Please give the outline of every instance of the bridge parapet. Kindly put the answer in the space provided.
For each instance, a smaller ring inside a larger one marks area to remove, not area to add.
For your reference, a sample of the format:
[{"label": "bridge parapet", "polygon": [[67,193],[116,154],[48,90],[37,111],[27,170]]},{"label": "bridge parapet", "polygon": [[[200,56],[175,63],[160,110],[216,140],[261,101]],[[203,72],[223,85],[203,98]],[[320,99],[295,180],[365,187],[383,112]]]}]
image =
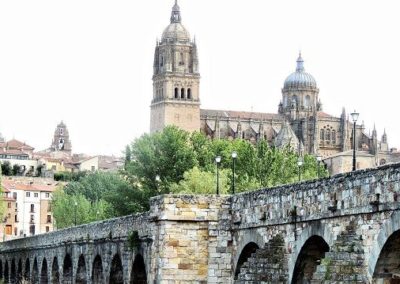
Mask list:
[{"label": "bridge parapet", "polygon": [[241,229],[260,226],[285,224],[300,221],[310,221],[344,215],[353,215],[369,213],[379,210],[393,210],[399,208],[400,194],[400,164],[391,164],[377,168],[357,171],[319,180],[315,180],[239,194],[232,197],[233,227]]}]

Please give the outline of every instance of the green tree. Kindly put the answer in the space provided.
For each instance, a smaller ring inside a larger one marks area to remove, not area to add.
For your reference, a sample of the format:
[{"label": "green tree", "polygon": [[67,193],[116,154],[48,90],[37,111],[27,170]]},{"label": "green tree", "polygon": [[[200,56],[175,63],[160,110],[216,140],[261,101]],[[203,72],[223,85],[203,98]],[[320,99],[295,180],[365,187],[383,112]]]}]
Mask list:
[{"label": "green tree", "polygon": [[[195,155],[191,146],[189,133],[174,126],[168,126],[161,132],[150,134],[145,134],[133,142],[131,146],[132,161],[126,167],[124,173],[128,179],[132,179],[130,183],[139,183],[142,188],[152,196],[162,193],[169,193],[168,186],[173,183],[179,182],[183,177],[184,172],[194,167],[197,163]],[[156,181],[156,176],[160,176],[160,181]]]},{"label": "green tree", "polygon": [[11,176],[12,174],[12,169],[11,165],[9,161],[6,161],[1,164],[1,169],[2,173],[6,176]]},{"label": "green tree", "polygon": [[[177,183],[171,185],[171,192],[177,194],[216,194],[216,172],[201,171],[197,166],[188,171],[184,173],[184,179]],[[227,194],[229,190],[228,174],[226,170],[219,170],[219,190],[220,194]]]},{"label": "green tree", "polygon": [[21,166],[18,164],[14,164],[12,168],[12,175],[17,176],[15,175],[19,175],[21,170]]}]

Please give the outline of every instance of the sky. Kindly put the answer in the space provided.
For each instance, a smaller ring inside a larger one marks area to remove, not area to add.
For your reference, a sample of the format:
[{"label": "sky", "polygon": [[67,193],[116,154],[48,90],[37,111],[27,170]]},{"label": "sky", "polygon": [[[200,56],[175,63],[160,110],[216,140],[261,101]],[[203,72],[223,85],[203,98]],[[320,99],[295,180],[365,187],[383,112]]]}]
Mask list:
[{"label": "sky", "polygon": [[[21,0],[17,1],[0,1],[0,132],[7,139],[15,138],[41,150],[49,147],[57,124],[62,120],[67,124],[74,153],[121,155],[126,145],[149,130],[153,56],[156,42],[169,22],[173,0],[71,0],[67,1],[47,0]],[[259,0],[179,0],[183,24],[195,38],[198,46],[201,78],[200,97],[202,108],[267,112],[276,113],[281,96],[281,88],[286,77],[295,70],[299,49],[305,62],[305,69],[316,78],[324,111],[338,117],[344,106],[348,112],[356,110],[360,113],[359,122],[364,121],[367,134],[375,124],[380,138],[385,128],[388,135],[389,146],[400,148],[400,134],[397,116],[399,109],[400,57],[400,22],[398,1],[344,0],[327,1],[315,0],[281,0],[277,1]]]}]

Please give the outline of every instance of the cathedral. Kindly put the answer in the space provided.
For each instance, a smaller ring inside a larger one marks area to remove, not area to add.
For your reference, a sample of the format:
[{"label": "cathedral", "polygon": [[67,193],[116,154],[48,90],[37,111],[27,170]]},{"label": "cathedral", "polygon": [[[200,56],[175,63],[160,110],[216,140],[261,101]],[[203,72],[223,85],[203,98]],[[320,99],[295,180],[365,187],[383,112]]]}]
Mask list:
[{"label": "cathedral", "polygon": [[[322,157],[331,174],[350,171],[352,160],[353,123],[349,118],[349,114],[343,109],[340,117],[336,117],[323,112],[317,83],[313,76],[306,71],[303,58],[300,53],[297,59],[295,71],[288,76],[284,82],[282,90],[282,98],[279,104],[277,113],[267,113],[221,110],[201,109],[199,89],[200,80],[199,65],[196,42],[182,24],[180,8],[176,0],[171,13],[170,23],[164,30],[160,41],[157,41],[154,57],[153,76],[153,97],[151,103],[150,131],[155,132],[161,130],[168,125],[175,125],[187,131],[200,131],[212,139],[245,139],[255,143],[260,139],[264,139],[276,147],[284,147],[288,144],[300,154],[306,153]],[[372,167],[400,160],[400,155],[396,149],[389,149],[386,132],[378,141],[376,129],[367,134],[363,123],[355,126],[355,132],[357,156],[357,169]]]}]

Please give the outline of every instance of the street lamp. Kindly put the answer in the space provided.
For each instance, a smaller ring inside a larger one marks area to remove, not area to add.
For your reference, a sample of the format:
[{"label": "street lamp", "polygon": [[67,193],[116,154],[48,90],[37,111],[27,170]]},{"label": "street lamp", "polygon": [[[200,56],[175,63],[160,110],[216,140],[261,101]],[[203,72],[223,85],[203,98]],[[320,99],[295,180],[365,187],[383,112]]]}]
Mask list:
[{"label": "street lamp", "polygon": [[76,227],[77,224],[77,206],[78,204],[76,200],[74,203],[75,207],[74,214],[74,223]]},{"label": "street lamp", "polygon": [[155,176],[156,188],[157,192],[159,192],[159,184],[161,180],[160,176],[158,174]]},{"label": "street lamp", "polygon": [[237,157],[237,152],[235,151],[233,151],[231,155],[232,157],[232,194],[235,194],[235,161]]},{"label": "street lamp", "polygon": [[217,181],[216,194],[219,195],[219,170],[218,172],[219,168],[219,163],[221,162],[221,158],[222,157],[218,156],[215,158],[216,166]]},{"label": "street lamp", "polygon": [[322,160],[322,156],[318,155],[317,158],[317,169],[318,167],[317,173],[319,179],[320,177],[320,164]]},{"label": "street lamp", "polygon": [[358,114],[355,110],[351,115],[353,122],[353,155],[353,159],[352,170],[355,171],[356,169],[356,123],[359,116],[359,112]]},{"label": "street lamp", "polygon": [[298,179],[300,183],[301,177],[301,168],[303,164],[303,160],[302,157],[299,157],[297,162],[298,168]]}]

